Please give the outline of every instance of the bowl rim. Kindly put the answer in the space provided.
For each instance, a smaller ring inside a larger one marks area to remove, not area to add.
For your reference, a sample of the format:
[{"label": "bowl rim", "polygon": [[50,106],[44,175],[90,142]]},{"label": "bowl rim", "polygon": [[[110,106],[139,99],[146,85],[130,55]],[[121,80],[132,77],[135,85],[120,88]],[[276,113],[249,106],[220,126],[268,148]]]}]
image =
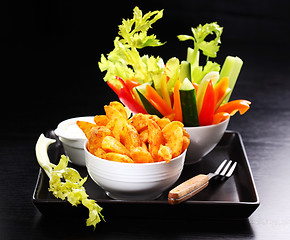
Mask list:
[{"label": "bowl rim", "polygon": [[[88,141],[86,138],[86,141],[84,143],[84,147],[85,155],[88,154],[93,157],[99,161],[102,161],[107,163],[109,162],[116,165],[125,166],[153,166],[160,165],[169,164],[174,161],[176,161],[182,158],[182,155],[186,155],[187,149],[178,156],[172,159],[171,159],[169,163],[166,163],[165,161],[150,163],[131,163],[119,162],[108,160],[101,158],[98,157],[89,152],[87,148]],[[87,162],[86,160],[86,164],[87,166]],[[127,165],[124,165],[125,164]]]},{"label": "bowl rim", "polygon": [[[64,132],[62,129],[65,125],[71,125],[78,120],[88,120],[86,121],[93,120],[94,118],[94,116],[82,116],[80,117],[75,117],[64,120],[58,124],[56,129],[54,131],[57,136],[63,138],[67,140],[73,141],[84,140],[86,139],[84,135],[84,137],[72,137]],[[72,124],[68,124],[71,122],[72,122]]]},{"label": "bowl rim", "polygon": [[224,124],[228,123],[230,119],[230,117],[225,120],[217,124],[214,124],[203,126],[187,127],[184,127],[185,130],[192,129],[204,129],[217,127]]}]

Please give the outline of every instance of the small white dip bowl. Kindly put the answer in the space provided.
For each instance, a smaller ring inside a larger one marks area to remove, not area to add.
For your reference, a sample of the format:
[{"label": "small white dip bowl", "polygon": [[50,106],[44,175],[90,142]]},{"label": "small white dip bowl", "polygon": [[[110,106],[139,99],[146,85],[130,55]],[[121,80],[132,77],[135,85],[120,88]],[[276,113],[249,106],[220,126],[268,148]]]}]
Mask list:
[{"label": "small white dip bowl", "polygon": [[198,162],[203,157],[209,153],[218,143],[222,137],[228,125],[230,117],[228,119],[218,124],[205,126],[193,127],[184,127],[184,128],[190,136],[190,144],[187,150],[187,156],[185,162],[185,164],[192,164]]},{"label": "small white dip bowl", "polygon": [[90,153],[87,149],[87,141],[84,146],[86,161],[86,166],[90,176],[106,193],[110,198],[121,200],[152,200],[158,198],[163,192],[174,184],[180,176],[183,169],[186,152],[186,150],[179,156],[173,159],[168,163],[163,162],[149,163],[125,163],[112,161],[99,158]]},{"label": "small white dip bowl", "polygon": [[85,160],[84,151],[83,146],[84,148],[84,143],[86,140],[85,134],[82,131],[76,124],[77,120],[89,122],[94,123],[94,117],[90,116],[86,117],[79,117],[68,119],[59,123],[59,124],[55,130],[55,133],[59,138],[63,145],[65,153],[69,158],[72,163],[81,166],[85,166]]}]

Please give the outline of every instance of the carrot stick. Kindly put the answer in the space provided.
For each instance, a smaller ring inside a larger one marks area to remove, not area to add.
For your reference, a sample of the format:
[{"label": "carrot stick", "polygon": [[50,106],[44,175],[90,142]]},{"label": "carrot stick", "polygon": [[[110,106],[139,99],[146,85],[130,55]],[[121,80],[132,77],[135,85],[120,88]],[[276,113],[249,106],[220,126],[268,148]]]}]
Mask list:
[{"label": "carrot stick", "polygon": [[180,82],[181,81],[177,80],[174,87],[174,108],[175,118],[174,120],[182,122],[183,120],[182,115],[182,111],[180,97],[179,88],[180,90]]}]

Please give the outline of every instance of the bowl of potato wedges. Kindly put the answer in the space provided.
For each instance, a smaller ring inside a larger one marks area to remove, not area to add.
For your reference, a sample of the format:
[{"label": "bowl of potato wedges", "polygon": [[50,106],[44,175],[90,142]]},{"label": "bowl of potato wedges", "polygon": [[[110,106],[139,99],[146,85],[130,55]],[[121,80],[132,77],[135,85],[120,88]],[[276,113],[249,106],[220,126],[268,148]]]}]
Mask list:
[{"label": "bowl of potato wedges", "polygon": [[85,134],[87,140],[84,145],[86,165],[89,174],[93,181],[103,189],[110,198],[124,200],[152,200],[158,198],[164,191],[172,186],[178,179],[183,169],[187,147],[188,147],[190,142],[189,135],[185,130],[182,123],[177,121],[171,121],[167,117],[160,118],[154,115],[138,113],[128,118],[128,112],[122,104],[118,102],[112,102],[108,105],[104,106],[105,115],[98,115],[94,117],[94,123],[82,121],[77,121],[77,124]]}]

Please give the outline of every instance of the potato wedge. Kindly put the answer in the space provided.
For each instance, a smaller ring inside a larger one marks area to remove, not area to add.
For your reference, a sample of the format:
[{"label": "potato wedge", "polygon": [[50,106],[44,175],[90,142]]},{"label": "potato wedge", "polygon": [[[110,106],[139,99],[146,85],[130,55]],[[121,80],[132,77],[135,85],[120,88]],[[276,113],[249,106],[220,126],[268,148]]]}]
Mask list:
[{"label": "potato wedge", "polygon": [[190,136],[184,128],[183,130],[183,135],[189,138],[190,138]]},{"label": "potato wedge", "polygon": [[124,128],[124,131],[121,137],[121,142],[130,152],[133,148],[140,147],[142,143],[140,139],[139,135],[136,129],[131,125],[127,124]]},{"label": "potato wedge", "polygon": [[113,107],[114,108],[120,112],[124,118],[125,119],[129,118],[128,117],[127,114],[127,110],[126,112],[125,108],[122,103],[121,103],[117,101],[112,101],[114,102],[110,102],[109,106]]},{"label": "potato wedge", "polygon": [[183,140],[182,151],[183,152],[187,149],[190,143],[190,141],[189,137],[185,136],[183,136]]},{"label": "potato wedge", "polygon": [[119,141],[121,141],[122,136],[125,134],[124,132],[127,125],[127,121],[123,118],[119,119],[117,118],[113,118],[115,119],[110,120],[107,126],[112,132],[113,137],[114,137]]},{"label": "potato wedge", "polygon": [[95,151],[102,146],[102,142],[105,137],[107,136],[111,136],[111,131],[105,126],[97,126],[93,128],[92,127],[89,138],[88,139],[88,149],[93,155]]},{"label": "potato wedge", "polygon": [[111,136],[107,136],[103,138],[102,145],[101,144],[102,149],[106,151],[107,152],[113,152],[123,154],[129,156],[130,156],[128,149],[126,147],[113,137]]},{"label": "potato wedge", "polygon": [[149,150],[154,160],[158,158],[158,151],[161,144],[164,144],[164,140],[165,140],[163,136],[162,131],[158,125],[154,120],[149,119],[148,122],[148,134]]},{"label": "potato wedge", "polygon": [[164,117],[160,119],[158,119],[157,123],[160,128],[162,129],[168,124],[171,122],[170,119],[169,119],[165,117]]},{"label": "potato wedge", "polygon": [[142,147],[148,151],[148,147],[145,142],[141,142],[141,147]]},{"label": "potato wedge", "polygon": [[114,120],[109,120],[109,121],[106,126],[108,128],[112,131],[115,125],[118,120],[116,119],[112,119]]},{"label": "potato wedge", "polygon": [[171,121],[170,123],[172,127],[178,126],[182,128],[183,130],[184,124],[182,122],[178,121]]},{"label": "potato wedge", "polygon": [[139,113],[138,113],[128,120],[128,123],[132,125],[138,132],[139,133],[146,129],[148,126],[148,119],[149,119],[148,115],[143,114]]},{"label": "potato wedge", "polygon": [[133,148],[130,153],[132,160],[133,158],[134,163],[153,163],[154,161],[151,155],[145,148],[141,147],[135,147],[137,148]]},{"label": "potato wedge", "polygon": [[160,121],[160,118],[156,115],[148,115],[149,119],[150,119],[156,122],[157,123],[159,119]]},{"label": "potato wedge", "polygon": [[105,113],[106,111],[106,116],[111,120],[115,118],[120,119],[124,119],[126,120],[122,114],[123,113],[121,113],[115,108],[114,107],[105,105],[104,107]]},{"label": "potato wedge", "polygon": [[97,148],[95,152],[94,151],[94,155],[100,158],[103,158],[105,156],[103,155],[107,153],[101,148]]},{"label": "potato wedge", "polygon": [[177,121],[173,121],[165,126],[162,130],[163,135],[166,141],[166,146],[170,147],[170,148],[172,151],[172,158],[174,158],[178,156],[182,153],[183,139],[183,125],[181,122]]},{"label": "potato wedge", "polygon": [[107,116],[105,115],[96,115],[94,118],[94,122],[95,122],[97,126],[106,126],[108,124],[109,120]]},{"label": "potato wedge", "polygon": [[147,127],[146,129],[141,132],[140,132],[139,136],[141,141],[146,144],[148,143],[148,138],[149,134],[148,129]]},{"label": "potato wedge", "polygon": [[109,152],[111,153],[107,153],[103,155],[103,158],[107,160],[119,162],[130,163],[134,163],[134,162],[131,158],[126,155],[122,155],[124,154]]},{"label": "potato wedge", "polygon": [[172,149],[171,151],[170,147],[162,145],[160,145],[160,147],[158,151],[158,161],[166,161],[164,162],[169,163],[172,158]]},{"label": "potato wedge", "polygon": [[83,131],[87,139],[88,137],[89,139],[91,129],[94,127],[96,127],[96,125],[95,124],[83,121],[79,121],[79,119],[76,123],[79,128]]}]

